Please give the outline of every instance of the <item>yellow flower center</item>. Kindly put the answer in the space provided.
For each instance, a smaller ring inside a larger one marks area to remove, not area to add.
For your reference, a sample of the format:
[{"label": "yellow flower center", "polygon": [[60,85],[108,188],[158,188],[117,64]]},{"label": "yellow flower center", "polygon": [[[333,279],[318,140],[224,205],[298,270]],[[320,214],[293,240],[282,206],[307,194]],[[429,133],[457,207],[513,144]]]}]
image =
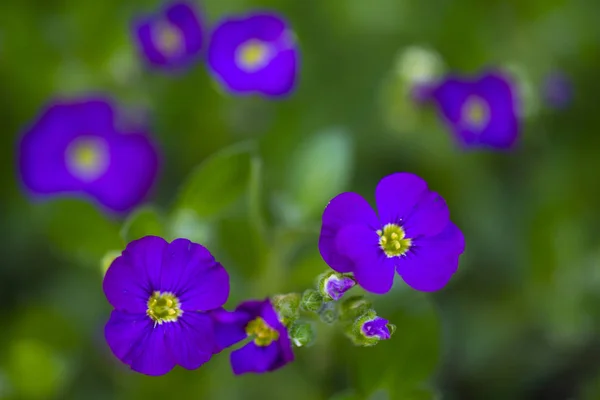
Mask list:
[{"label": "yellow flower center", "polygon": [[236,51],[236,64],[242,69],[248,72],[254,72],[266,66],[270,60],[272,50],[270,45],[268,43],[255,39],[251,39],[241,44]]},{"label": "yellow flower center", "polygon": [[88,181],[96,179],[105,172],[108,166],[108,146],[104,140],[98,137],[79,137],[72,142],[67,149],[66,155],[67,161],[67,166],[71,173],[81,179]]},{"label": "yellow flower center", "polygon": [[169,292],[163,292],[155,291],[149,299],[147,305],[148,305],[147,314],[155,323],[160,325],[165,322],[174,322],[184,313],[180,308],[180,303],[177,297],[173,294]]},{"label": "yellow flower center", "polygon": [[383,230],[378,230],[377,233],[380,237],[379,241],[379,245],[388,258],[404,255],[410,248],[412,243],[410,238],[405,238],[405,232],[401,226],[394,224],[388,224],[384,226]]},{"label": "yellow flower center", "polygon": [[487,124],[489,120],[490,114],[489,106],[487,102],[479,96],[473,95],[467,98],[462,108],[462,116],[463,120],[470,126],[476,128],[481,128]]},{"label": "yellow flower center", "polygon": [[155,44],[159,51],[165,56],[173,56],[182,51],[184,44],[184,39],[179,28],[173,24],[167,21],[161,21],[156,24],[153,31]]},{"label": "yellow flower center", "polygon": [[267,346],[279,338],[279,332],[268,325],[261,317],[257,317],[257,318],[249,322],[246,326],[245,330],[248,336],[254,338],[254,343],[259,346]]}]

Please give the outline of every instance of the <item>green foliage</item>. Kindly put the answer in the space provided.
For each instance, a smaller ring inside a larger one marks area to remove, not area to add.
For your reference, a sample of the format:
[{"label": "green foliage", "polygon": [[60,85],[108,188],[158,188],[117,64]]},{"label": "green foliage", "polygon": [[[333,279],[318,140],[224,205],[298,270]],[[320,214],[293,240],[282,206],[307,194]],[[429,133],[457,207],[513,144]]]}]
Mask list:
[{"label": "green foliage", "polygon": [[126,243],[133,241],[148,235],[159,236],[165,236],[164,231],[162,218],[158,211],[152,207],[143,207],[134,211],[126,220],[121,229],[121,236]]}]

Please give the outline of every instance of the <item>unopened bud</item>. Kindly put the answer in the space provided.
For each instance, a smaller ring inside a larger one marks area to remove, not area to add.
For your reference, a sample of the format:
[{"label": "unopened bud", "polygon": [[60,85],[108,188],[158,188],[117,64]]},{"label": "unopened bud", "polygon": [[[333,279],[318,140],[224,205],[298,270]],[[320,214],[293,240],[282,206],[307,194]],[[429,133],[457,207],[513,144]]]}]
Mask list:
[{"label": "unopened bud", "polygon": [[365,313],[371,308],[372,304],[371,302],[362,296],[357,295],[346,298],[341,305],[341,318],[345,320],[353,320],[357,318]]},{"label": "unopened bud", "polygon": [[290,339],[293,345],[297,347],[307,347],[313,344],[316,334],[313,326],[310,322],[306,321],[295,321],[290,327],[288,331]]},{"label": "unopened bud", "polygon": [[276,295],[271,298],[272,303],[274,307],[277,312],[279,319],[285,326],[288,326],[299,318],[299,311],[301,295],[297,293],[290,293],[288,294],[284,294]]},{"label": "unopened bud", "polygon": [[354,323],[349,328],[346,335],[352,340],[355,345],[367,347],[376,345],[380,341],[390,339],[391,335],[395,332],[396,327],[387,320],[377,316],[375,310],[370,310],[363,315],[356,319]]},{"label": "unopened bud", "polygon": [[307,289],[303,294],[301,299],[300,304],[301,309],[306,311],[317,312],[320,310],[323,303],[323,299],[320,293],[313,289]]},{"label": "unopened bud", "polygon": [[320,318],[324,323],[331,324],[335,322],[339,319],[339,313],[335,303],[331,302],[326,302],[328,303],[324,303],[319,311]]},{"label": "unopened bud", "polygon": [[350,276],[332,271],[328,271],[320,276],[318,280],[318,288],[325,301],[338,301],[344,294],[346,292],[353,287],[357,283]]}]

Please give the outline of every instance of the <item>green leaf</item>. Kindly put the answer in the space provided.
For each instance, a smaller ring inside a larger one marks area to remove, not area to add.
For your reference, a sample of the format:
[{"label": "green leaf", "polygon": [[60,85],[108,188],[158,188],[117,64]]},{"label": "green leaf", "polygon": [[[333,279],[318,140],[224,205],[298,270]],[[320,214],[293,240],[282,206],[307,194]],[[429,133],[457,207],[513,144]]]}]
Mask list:
[{"label": "green leaf", "polygon": [[183,186],[176,204],[176,209],[186,209],[195,211],[200,218],[213,217],[222,213],[235,202],[239,200],[247,190],[250,173],[251,154],[254,149],[254,142],[243,142],[222,150],[208,158],[193,171]]},{"label": "green leaf", "polygon": [[299,209],[301,218],[319,215],[332,198],[344,190],[351,176],[352,162],[352,142],[350,136],[343,128],[332,128],[311,136],[295,153],[292,158],[287,183],[286,197]]},{"label": "green leaf", "polygon": [[167,223],[166,235],[165,239],[169,241],[179,238],[186,238],[193,242],[202,244],[205,246],[210,247],[214,237],[214,226],[210,223],[199,218],[195,211],[186,209],[178,209],[170,217]]},{"label": "green leaf", "polygon": [[160,236],[164,236],[164,232],[162,218],[158,211],[152,207],[142,207],[133,212],[127,219],[123,225],[120,233],[123,240],[127,243],[148,235]]},{"label": "green leaf", "polygon": [[104,216],[93,204],[82,200],[70,199],[61,199],[47,204],[47,209],[43,212],[47,218],[47,234],[54,244],[64,252],[82,260],[97,262],[108,250],[122,248],[123,244],[119,236],[119,229],[118,224]]}]

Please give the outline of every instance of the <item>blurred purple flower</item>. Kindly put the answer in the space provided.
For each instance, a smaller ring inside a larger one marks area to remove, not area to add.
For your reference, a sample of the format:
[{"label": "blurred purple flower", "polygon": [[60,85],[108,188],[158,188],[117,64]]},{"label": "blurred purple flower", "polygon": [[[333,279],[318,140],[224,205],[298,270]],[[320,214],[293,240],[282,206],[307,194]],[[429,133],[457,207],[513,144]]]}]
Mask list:
[{"label": "blurred purple flower", "polygon": [[242,303],[232,312],[221,309],[210,312],[214,322],[217,340],[221,349],[229,347],[247,338],[252,340],[241,348],[232,352],[230,358],[233,371],[235,375],[247,373],[263,373],[275,370],[294,360],[294,356],[286,327],[280,322],[270,300],[266,299],[262,301],[247,301]]},{"label": "blurred purple flower", "polygon": [[115,126],[117,111],[109,100],[101,98],[81,98],[73,101],[55,102],[49,105],[22,137],[19,148],[19,166],[22,179],[26,189],[34,195],[41,197],[62,194],[81,194],[94,199],[107,208],[116,212],[126,211],[143,201],[154,183],[158,169],[158,156],[156,148],[147,135],[140,133],[122,132]]},{"label": "blurred purple flower", "polygon": [[220,22],[213,32],[208,51],[208,61],[212,73],[225,89],[236,94],[246,94],[258,92],[264,95],[273,97],[285,95],[291,92],[295,85],[298,65],[298,51],[294,35],[287,23],[281,16],[273,13],[256,13],[245,16],[227,18]]},{"label": "blurred purple flower", "polygon": [[229,277],[226,271],[213,257],[207,249],[186,239],[177,239],[170,243],[159,237],[147,236],[130,243],[120,256],[111,264],[104,278],[103,288],[108,301],[115,309],[105,327],[105,338],[115,356],[136,371],[148,375],[164,375],[177,364],[187,369],[195,369],[207,362],[218,349],[212,320],[206,312],[223,306],[229,295]]},{"label": "blurred purple flower", "polygon": [[491,148],[505,150],[513,148],[519,136],[518,99],[516,98],[515,87],[504,75],[496,71],[489,71],[472,80],[454,76],[446,77],[432,92],[432,98],[436,102],[441,116],[459,144],[465,148]]},{"label": "blurred purple flower", "polygon": [[358,284],[368,291],[379,294],[387,293],[392,287],[395,270],[409,286],[420,291],[435,291],[444,287],[458,268],[459,255],[464,251],[464,238],[460,230],[450,221],[448,208],[443,198],[438,194],[429,190],[425,181],[416,175],[408,173],[395,173],[382,179],[377,186],[375,195],[379,216],[375,213],[366,200],[356,193],[345,192],[332,199],[324,211],[318,249],[326,263],[334,270],[341,273],[353,273]]},{"label": "blurred purple flower", "polygon": [[192,64],[199,58],[203,45],[204,34],[199,15],[193,4],[185,1],[177,1],[168,4],[156,14],[143,16],[134,21],[133,28],[137,46],[150,65],[168,70],[179,70]]},{"label": "blurred purple flower", "polygon": [[564,109],[571,103],[573,96],[573,86],[569,77],[565,74],[561,72],[556,71],[547,75],[542,86],[543,93],[543,97],[547,105],[553,108],[560,109]]}]

